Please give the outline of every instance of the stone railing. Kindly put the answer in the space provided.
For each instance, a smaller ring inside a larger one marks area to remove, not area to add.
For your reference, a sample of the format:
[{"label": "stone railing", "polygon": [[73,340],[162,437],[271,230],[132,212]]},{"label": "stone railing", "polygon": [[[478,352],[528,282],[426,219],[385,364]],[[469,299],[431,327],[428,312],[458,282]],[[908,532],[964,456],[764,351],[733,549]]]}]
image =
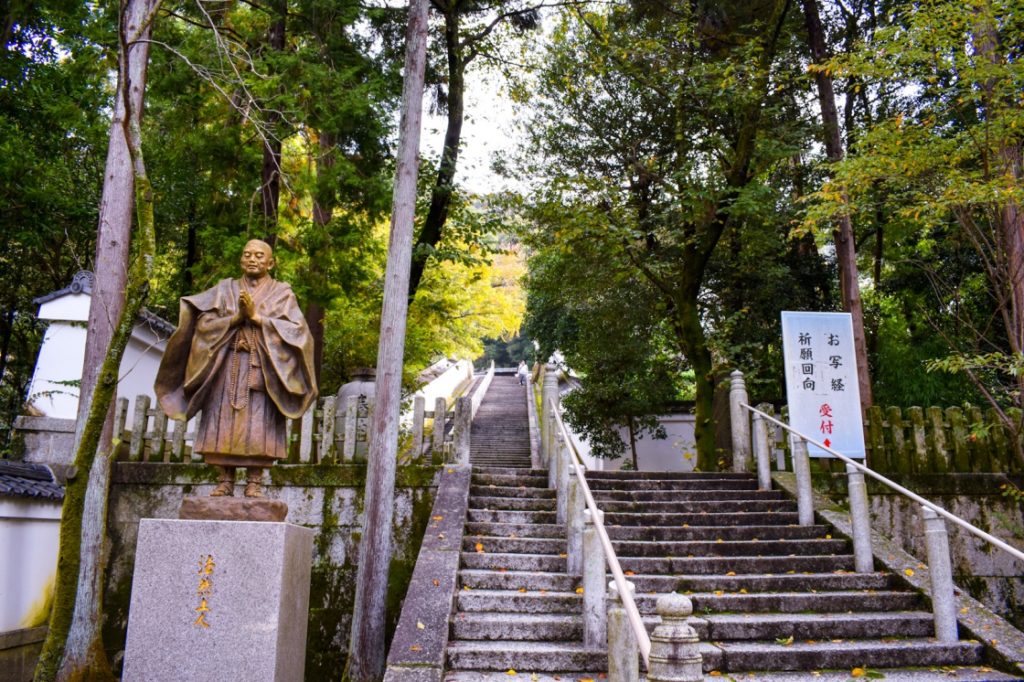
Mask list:
[{"label": "stone railing", "polygon": [[814,445],[844,464],[846,469],[855,569],[858,573],[870,573],[874,571],[871,521],[865,476],[869,476],[920,506],[931,585],[931,596],[934,618],[935,638],[941,641],[956,641],[958,637],[957,612],[946,522],[950,522],[1020,561],[1024,561],[1024,552],[982,530],[871,469],[778,420],[766,412],[749,405],[742,372],[736,371],[731,374],[730,401],[734,471],[745,471],[750,457],[756,466],[759,490],[772,489],[771,464],[771,444],[775,437],[769,437],[769,427],[785,430],[792,443],[791,454],[792,469],[795,473],[799,524],[806,527],[815,523],[815,514],[808,446]]},{"label": "stone railing", "polygon": [[[599,509],[587,483],[585,465],[573,446],[570,434],[561,418],[556,369],[549,365],[544,372],[542,394],[543,429],[541,441],[540,458],[549,471],[549,487],[556,490],[556,522],[565,524],[567,573],[581,577],[583,597],[583,644],[585,649],[600,649],[607,645],[608,659],[608,679],[620,682],[638,682],[641,657],[647,669],[646,679],[655,682],[698,682],[704,680],[698,635],[687,620],[692,613],[692,603],[688,597],[678,594],[663,595],[658,599],[656,609],[662,621],[649,636],[634,599],[635,585],[626,579],[604,525],[604,513]],[[606,570],[610,570],[614,579],[605,587]]]}]

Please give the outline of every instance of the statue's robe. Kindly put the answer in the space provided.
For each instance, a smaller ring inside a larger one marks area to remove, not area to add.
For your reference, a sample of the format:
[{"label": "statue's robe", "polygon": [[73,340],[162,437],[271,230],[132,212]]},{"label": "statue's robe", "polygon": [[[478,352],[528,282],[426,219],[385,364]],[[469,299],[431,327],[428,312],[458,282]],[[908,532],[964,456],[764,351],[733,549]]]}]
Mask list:
[{"label": "statue's robe", "polygon": [[[179,325],[169,340],[156,378],[155,391],[162,409],[173,419],[190,419],[200,410],[202,414],[193,447],[207,463],[224,466],[261,467],[286,456],[286,418],[300,418],[317,396],[313,360],[313,339],[290,286],[266,276],[257,287],[250,287],[246,279],[225,279],[209,290],[181,299]],[[239,296],[243,287],[249,291],[262,322],[258,326],[249,321],[231,325],[239,309]]]}]

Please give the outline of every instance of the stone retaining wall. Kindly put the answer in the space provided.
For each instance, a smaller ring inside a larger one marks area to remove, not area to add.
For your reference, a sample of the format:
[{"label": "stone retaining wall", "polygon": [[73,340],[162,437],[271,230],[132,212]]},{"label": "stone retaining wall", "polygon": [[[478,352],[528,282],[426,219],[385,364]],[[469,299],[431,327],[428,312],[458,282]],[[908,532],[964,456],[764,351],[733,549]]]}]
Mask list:
[{"label": "stone retaining wall", "polygon": [[[306,661],[306,682],[340,679],[345,664],[355,588],[356,566],[363,519],[365,464],[344,465],[278,465],[271,469],[267,496],[285,501],[289,506],[288,521],[316,530]],[[185,495],[208,495],[215,482],[212,468],[197,464],[119,463],[115,469],[109,508],[111,555],[106,598],[105,644],[116,669],[120,669],[126,629],[139,518],[176,518],[181,499]],[[394,629],[432,506],[437,468],[426,466],[399,466],[396,481],[392,563],[388,592],[388,633]]]},{"label": "stone retaining wall", "polygon": [[[886,474],[889,478],[974,525],[1016,547],[1024,549],[1024,505],[1002,494],[1001,485],[1012,481],[1018,486],[1024,485],[1021,477],[996,474],[932,474],[902,475]],[[1024,564],[952,523],[946,523],[956,583],[995,612],[1019,628],[1024,630]],[[921,559],[927,556],[923,538],[920,506],[883,485],[867,479],[873,529],[892,540],[905,551]],[[828,495],[837,502],[846,498],[845,475],[815,474],[815,487],[828,487]]]}]

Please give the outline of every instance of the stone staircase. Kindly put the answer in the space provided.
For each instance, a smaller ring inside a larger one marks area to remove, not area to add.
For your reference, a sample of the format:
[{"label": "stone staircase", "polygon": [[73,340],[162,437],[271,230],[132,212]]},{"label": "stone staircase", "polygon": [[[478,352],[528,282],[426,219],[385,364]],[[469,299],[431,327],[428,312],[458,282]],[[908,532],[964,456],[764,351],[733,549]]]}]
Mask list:
[{"label": "stone staircase", "polygon": [[526,386],[520,386],[515,375],[495,374],[473,421],[470,444],[470,461],[473,466],[488,466],[529,468],[531,464],[529,427],[528,427]]},{"label": "stone staircase", "polygon": [[[659,620],[654,611],[657,595],[675,591],[690,595],[695,611],[690,621],[700,636],[706,679],[843,681],[880,672],[889,680],[924,682],[941,680],[996,681],[1016,679],[985,667],[983,645],[973,641],[935,642],[929,606],[897,576],[887,573],[855,574],[850,544],[824,525],[798,527],[796,505],[779,491],[757,491],[755,477],[744,474],[691,474],[640,472],[588,472],[587,477],[628,579],[636,585],[637,602],[650,631]],[[565,527],[556,523],[555,492],[548,489],[546,471],[474,466],[458,580],[457,608],[451,620],[445,680],[596,680],[606,675],[607,655],[582,648],[580,579],[566,574]]]}]

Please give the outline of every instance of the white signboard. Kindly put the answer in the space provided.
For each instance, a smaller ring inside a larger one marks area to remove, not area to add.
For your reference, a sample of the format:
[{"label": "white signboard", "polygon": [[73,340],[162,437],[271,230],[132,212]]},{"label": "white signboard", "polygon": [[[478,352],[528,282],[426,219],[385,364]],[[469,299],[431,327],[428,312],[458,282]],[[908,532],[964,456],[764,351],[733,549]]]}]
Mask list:
[{"label": "white signboard", "polygon": [[[851,458],[864,459],[865,449],[851,314],[847,313],[799,312],[783,311],[782,316],[783,348],[790,424],[795,429]],[[809,454],[813,457],[832,457],[827,452],[809,443]]]}]

